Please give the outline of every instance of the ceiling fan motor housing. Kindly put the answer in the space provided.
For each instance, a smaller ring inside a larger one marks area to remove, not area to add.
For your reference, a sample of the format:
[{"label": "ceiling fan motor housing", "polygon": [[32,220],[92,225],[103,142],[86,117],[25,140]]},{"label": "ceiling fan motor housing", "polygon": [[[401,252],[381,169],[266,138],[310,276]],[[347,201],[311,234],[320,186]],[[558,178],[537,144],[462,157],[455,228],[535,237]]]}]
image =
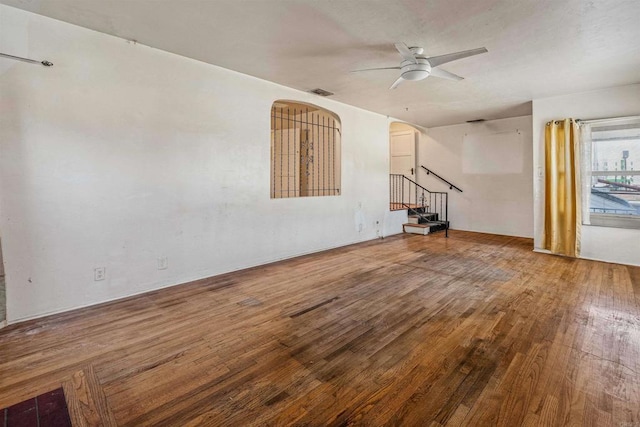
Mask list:
[{"label": "ceiling fan motor housing", "polygon": [[420,57],[416,57],[417,63],[407,60],[403,61],[401,64],[401,74],[403,79],[412,81],[416,81],[424,79],[430,75],[431,70],[431,66],[426,58]]}]

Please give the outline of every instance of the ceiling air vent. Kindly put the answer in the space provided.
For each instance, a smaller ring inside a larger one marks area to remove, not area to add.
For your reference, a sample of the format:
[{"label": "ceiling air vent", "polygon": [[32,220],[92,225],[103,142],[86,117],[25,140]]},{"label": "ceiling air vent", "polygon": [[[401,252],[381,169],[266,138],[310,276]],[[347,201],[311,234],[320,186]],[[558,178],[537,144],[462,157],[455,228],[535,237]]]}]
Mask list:
[{"label": "ceiling air vent", "polygon": [[471,120],[465,121],[468,123],[476,123],[483,122],[486,120],[484,119],[474,119],[476,120]]},{"label": "ceiling air vent", "polygon": [[325,97],[329,96],[334,95],[334,93],[318,88],[311,90],[308,92],[321,96]]}]

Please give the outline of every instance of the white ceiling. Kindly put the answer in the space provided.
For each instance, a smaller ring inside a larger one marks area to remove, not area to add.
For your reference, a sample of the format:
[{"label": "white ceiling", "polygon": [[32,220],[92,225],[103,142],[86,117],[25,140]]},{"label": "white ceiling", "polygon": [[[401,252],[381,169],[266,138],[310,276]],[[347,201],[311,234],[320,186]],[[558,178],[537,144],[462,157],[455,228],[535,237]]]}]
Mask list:
[{"label": "white ceiling", "polygon": [[[0,0],[2,3],[127,39],[302,90],[322,88],[335,93],[332,99],[428,127],[458,123],[479,118],[492,119],[530,114],[532,99],[640,82],[640,0],[46,0]],[[431,78],[418,82],[409,82],[392,91],[387,89],[399,74],[394,70],[350,74],[353,69],[399,65],[400,57],[393,46],[394,41],[425,48],[425,54],[431,56],[485,46],[490,52],[447,64],[441,68],[466,77],[460,82]]]}]

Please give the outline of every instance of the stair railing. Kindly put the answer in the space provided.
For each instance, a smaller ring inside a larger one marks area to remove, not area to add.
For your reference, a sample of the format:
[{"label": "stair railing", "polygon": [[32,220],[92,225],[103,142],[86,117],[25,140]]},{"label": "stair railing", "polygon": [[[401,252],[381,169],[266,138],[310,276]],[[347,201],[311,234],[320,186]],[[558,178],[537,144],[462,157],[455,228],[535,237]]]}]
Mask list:
[{"label": "stair railing", "polygon": [[445,234],[447,238],[449,225],[448,218],[448,192],[435,192],[431,191],[409,178],[401,174],[390,174],[390,205],[392,210],[402,210],[406,209],[414,215],[422,216],[421,213],[430,214],[437,214],[438,220],[444,222],[445,226]]},{"label": "stair railing", "polygon": [[449,189],[455,189],[460,192],[464,192],[461,189],[442,177],[431,170],[427,168],[423,165],[421,165],[421,168],[425,170],[427,174],[431,174],[433,175],[442,181],[449,185]]}]

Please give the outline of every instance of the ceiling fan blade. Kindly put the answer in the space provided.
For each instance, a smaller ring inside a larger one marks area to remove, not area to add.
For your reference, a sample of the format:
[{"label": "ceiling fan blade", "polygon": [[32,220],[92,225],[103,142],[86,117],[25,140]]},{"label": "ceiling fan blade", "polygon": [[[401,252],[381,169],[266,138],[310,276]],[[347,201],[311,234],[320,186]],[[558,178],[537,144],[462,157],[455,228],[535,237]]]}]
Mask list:
[{"label": "ceiling fan blade", "polygon": [[395,43],[395,46],[398,51],[404,59],[412,62],[417,64],[417,60],[415,56],[409,49],[405,43]]},{"label": "ceiling fan blade", "polygon": [[475,49],[453,53],[427,58],[427,61],[434,67],[453,61],[464,58],[488,52],[487,48],[481,48]]},{"label": "ceiling fan blade", "polygon": [[400,67],[380,67],[382,68],[378,68],[362,69],[349,71],[353,73],[356,72],[368,71],[383,70],[399,70],[402,68]]},{"label": "ceiling fan blade", "polygon": [[430,77],[431,76],[457,81],[463,80],[463,77],[457,75],[439,68],[432,68],[430,73]]},{"label": "ceiling fan blade", "polygon": [[389,89],[394,89],[398,87],[405,79],[401,76],[393,83]]}]

